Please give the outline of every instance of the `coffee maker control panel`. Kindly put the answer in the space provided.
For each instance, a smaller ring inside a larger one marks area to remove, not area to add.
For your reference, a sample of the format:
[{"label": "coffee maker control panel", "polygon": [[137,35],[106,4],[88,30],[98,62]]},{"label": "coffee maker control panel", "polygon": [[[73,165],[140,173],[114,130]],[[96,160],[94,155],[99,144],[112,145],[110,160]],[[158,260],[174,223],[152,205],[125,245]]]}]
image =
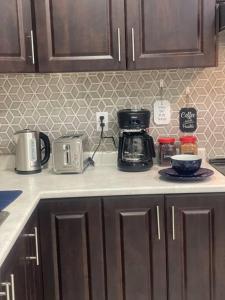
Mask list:
[{"label": "coffee maker control panel", "polygon": [[137,110],[127,109],[123,109],[125,110],[121,110],[117,113],[118,119],[119,127],[121,130],[124,129],[145,129],[149,127],[150,117],[150,111],[149,111],[145,109]]}]

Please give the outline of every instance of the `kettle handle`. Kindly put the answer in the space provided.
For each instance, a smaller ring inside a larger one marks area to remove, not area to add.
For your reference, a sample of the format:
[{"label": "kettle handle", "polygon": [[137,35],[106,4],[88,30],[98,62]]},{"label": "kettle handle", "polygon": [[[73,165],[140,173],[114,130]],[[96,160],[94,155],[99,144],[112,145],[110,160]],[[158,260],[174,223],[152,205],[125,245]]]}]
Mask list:
[{"label": "kettle handle", "polygon": [[44,157],[41,161],[41,165],[43,165],[47,163],[50,157],[50,141],[47,135],[46,135],[42,132],[40,132],[39,136],[42,141],[43,141],[44,145],[45,153]]}]

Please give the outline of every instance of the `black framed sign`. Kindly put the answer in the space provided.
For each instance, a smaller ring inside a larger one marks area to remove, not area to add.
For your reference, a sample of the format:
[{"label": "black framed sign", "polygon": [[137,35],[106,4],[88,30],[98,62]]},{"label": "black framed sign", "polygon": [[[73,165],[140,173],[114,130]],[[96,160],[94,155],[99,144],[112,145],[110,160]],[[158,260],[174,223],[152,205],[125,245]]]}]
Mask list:
[{"label": "black framed sign", "polygon": [[197,128],[197,111],[195,108],[189,107],[187,108],[181,108],[180,112],[179,113],[179,118],[180,130],[183,132],[194,132]]}]

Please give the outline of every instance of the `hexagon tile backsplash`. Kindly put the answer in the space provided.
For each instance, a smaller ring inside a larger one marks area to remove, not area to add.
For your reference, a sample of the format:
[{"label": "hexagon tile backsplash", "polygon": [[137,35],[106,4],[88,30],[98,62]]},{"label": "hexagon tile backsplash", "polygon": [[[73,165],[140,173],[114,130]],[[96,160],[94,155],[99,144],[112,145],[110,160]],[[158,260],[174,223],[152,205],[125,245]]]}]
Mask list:
[{"label": "hexagon tile backsplash", "polygon": [[[221,34],[219,44],[219,66],[215,68],[194,69],[158,70],[151,71],[82,73],[48,74],[0,74],[0,153],[14,153],[13,133],[19,129],[28,128],[35,129],[46,132],[52,139],[66,133],[78,132],[86,132],[89,137],[91,150],[97,145],[99,134],[96,130],[96,111],[105,111],[109,113],[109,130],[108,135],[118,136],[118,130],[116,114],[119,109],[137,106],[147,108],[152,111],[154,101],[159,99],[159,83],[162,78],[165,84],[164,98],[170,101],[172,110],[171,123],[166,126],[156,126],[153,122],[153,115],[151,119],[150,131],[155,140],[160,136],[168,135],[177,137],[182,134],[179,130],[178,111],[185,103],[185,89],[190,86],[191,104],[198,110],[198,128],[195,134],[198,138],[199,145],[206,148],[209,157],[220,156],[225,156],[225,34]],[[100,150],[110,150],[114,147],[108,140]]]}]

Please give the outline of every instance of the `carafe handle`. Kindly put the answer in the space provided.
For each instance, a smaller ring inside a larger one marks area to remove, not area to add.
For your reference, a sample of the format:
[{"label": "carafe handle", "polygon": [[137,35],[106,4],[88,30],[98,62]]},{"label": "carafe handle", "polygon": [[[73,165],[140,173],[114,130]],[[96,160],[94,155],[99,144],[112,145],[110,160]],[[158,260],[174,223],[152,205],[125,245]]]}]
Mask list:
[{"label": "carafe handle", "polygon": [[152,136],[149,136],[148,140],[150,152],[151,156],[154,157],[156,156],[155,150],[154,143]]},{"label": "carafe handle", "polygon": [[42,132],[41,131],[39,135],[40,139],[41,140],[42,140],[44,144],[44,148],[43,148],[45,151],[44,157],[41,161],[41,165],[43,165],[47,163],[50,157],[50,141],[47,135],[46,135]]}]

